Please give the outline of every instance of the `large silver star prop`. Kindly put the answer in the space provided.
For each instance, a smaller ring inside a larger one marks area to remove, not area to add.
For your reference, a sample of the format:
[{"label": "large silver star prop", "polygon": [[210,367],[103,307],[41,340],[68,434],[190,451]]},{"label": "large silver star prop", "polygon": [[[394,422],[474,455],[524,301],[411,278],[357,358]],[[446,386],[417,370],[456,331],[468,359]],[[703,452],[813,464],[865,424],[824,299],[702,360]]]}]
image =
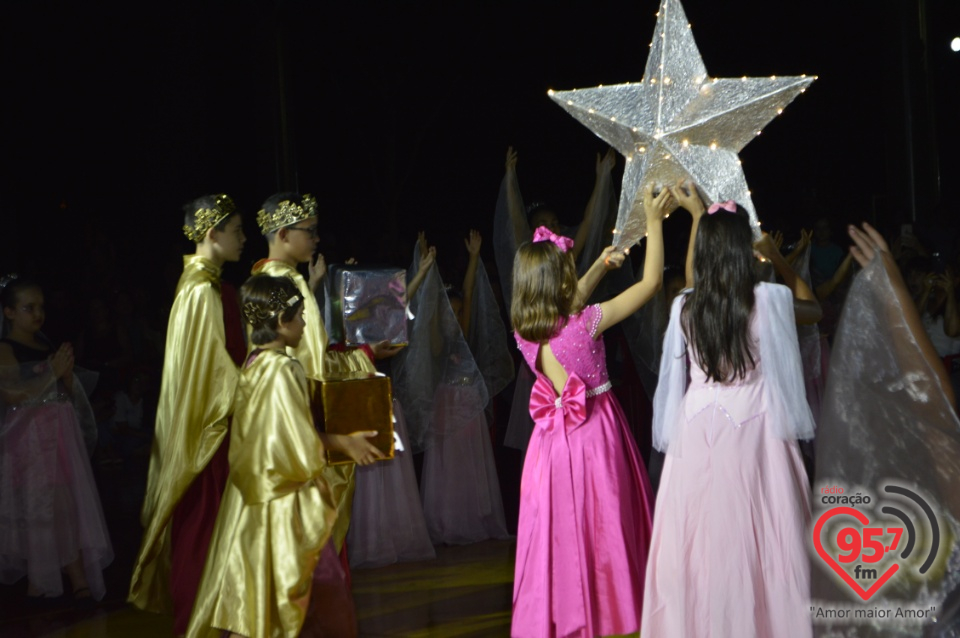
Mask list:
[{"label": "large silver star prop", "polygon": [[697,184],[706,203],[733,199],[749,211],[756,238],[760,236],[759,223],[737,153],[816,78],[807,76],[758,78],[715,79],[708,76],[680,0],[662,0],[642,82],[567,91],[548,91],[551,98],[626,158],[615,241],[618,248],[629,248],[646,235],[646,222],[642,206],[642,191],[651,182],[656,189],[690,178]]}]

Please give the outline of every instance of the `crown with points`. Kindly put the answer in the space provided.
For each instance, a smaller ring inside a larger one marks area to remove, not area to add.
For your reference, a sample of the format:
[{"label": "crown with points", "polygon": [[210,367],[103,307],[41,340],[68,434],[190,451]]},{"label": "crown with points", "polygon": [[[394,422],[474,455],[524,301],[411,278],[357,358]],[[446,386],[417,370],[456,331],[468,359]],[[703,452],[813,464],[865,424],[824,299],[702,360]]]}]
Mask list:
[{"label": "crown with points", "polygon": [[258,212],[257,221],[263,235],[266,235],[281,228],[285,227],[315,216],[317,212],[317,204],[315,198],[308,193],[301,196],[302,204],[298,204],[289,200],[282,200],[273,212],[269,213],[263,209]]},{"label": "crown with points", "polygon": [[195,211],[194,216],[194,226],[184,225],[183,230],[188,239],[196,243],[203,241],[209,230],[236,212],[235,204],[229,196],[221,193],[213,196],[215,200],[215,206],[211,208],[201,208]]},{"label": "crown with points", "polygon": [[294,306],[300,301],[301,297],[296,294],[288,298],[284,298],[284,293],[279,289],[273,289],[270,294],[270,300],[265,304],[249,302],[244,305],[242,310],[245,320],[254,327],[257,327],[288,309]]}]

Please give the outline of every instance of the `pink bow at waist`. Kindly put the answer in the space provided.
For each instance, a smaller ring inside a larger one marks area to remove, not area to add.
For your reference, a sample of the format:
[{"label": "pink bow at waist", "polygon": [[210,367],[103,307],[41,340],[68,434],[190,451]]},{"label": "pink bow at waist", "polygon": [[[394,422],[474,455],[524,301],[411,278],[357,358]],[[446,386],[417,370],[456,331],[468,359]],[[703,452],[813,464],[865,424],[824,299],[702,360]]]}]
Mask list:
[{"label": "pink bow at waist", "polygon": [[586,399],[587,393],[585,384],[577,375],[573,374],[568,377],[560,397],[556,395],[555,390],[547,378],[539,375],[532,388],[530,402],[530,413],[537,426],[547,431],[568,429],[572,429],[583,423],[586,418]]}]

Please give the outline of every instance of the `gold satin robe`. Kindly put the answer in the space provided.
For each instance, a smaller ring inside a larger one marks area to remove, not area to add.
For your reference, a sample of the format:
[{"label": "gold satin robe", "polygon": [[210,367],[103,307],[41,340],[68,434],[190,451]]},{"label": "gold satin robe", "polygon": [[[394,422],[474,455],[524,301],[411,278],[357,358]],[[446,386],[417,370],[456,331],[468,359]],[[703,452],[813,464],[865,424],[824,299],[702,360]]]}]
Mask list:
[{"label": "gold satin robe", "polygon": [[[299,346],[295,349],[288,349],[288,353],[300,361],[308,378],[317,381],[333,380],[345,378],[358,371],[376,372],[376,368],[364,352],[357,349],[345,352],[328,351],[328,338],[318,304],[304,277],[293,266],[278,260],[264,260],[254,265],[253,274],[265,274],[278,277],[285,276],[293,280],[305,301],[303,314],[306,326]],[[333,534],[336,550],[340,553],[349,527],[355,483],[354,478],[355,464],[328,465],[324,473],[337,506],[338,517]]]},{"label": "gold satin robe", "polygon": [[194,479],[207,465],[226,435],[240,373],[226,349],[222,302],[220,296],[220,269],[204,257],[190,254],[184,257],[184,272],[179,282],[168,326],[160,394],[144,504],[140,520],[145,529],[139,555],[133,573],[128,601],[140,608],[156,612],[172,612],[172,602],[169,583],[171,562],[170,525],[174,509]]},{"label": "gold satin robe", "polygon": [[223,629],[253,638],[295,637],[300,633],[309,604],[313,573],[323,547],[329,542],[337,512],[322,474],[325,466],[323,445],[312,423],[307,381],[299,362],[275,350],[265,350],[241,375],[229,449],[230,476],[215,526],[201,583],[187,636],[219,638]]}]

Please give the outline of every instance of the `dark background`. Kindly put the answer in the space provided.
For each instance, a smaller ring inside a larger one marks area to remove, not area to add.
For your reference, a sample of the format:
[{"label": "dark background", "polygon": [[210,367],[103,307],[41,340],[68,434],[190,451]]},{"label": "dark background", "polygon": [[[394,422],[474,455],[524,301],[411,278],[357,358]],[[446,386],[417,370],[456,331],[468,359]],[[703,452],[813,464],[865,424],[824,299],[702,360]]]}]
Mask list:
[{"label": "dark background", "polygon": [[[593,185],[595,153],[604,151],[603,143],[549,100],[545,91],[640,80],[655,22],[656,0],[562,6],[557,3],[489,4],[228,2],[176,8],[155,3],[128,3],[111,7],[36,5],[6,7],[2,23],[3,78],[0,270],[35,271],[45,277],[84,277],[95,287],[110,269],[172,294],[181,254],[193,250],[180,231],[182,204],[203,193],[227,191],[246,214],[248,241],[243,263],[227,273],[237,280],[266,251],[253,222],[261,201],[282,187],[315,193],[320,204],[324,250],[330,261],[352,255],[362,260],[406,264],[418,228],[439,244],[441,262],[463,259],[459,237],[475,226],[488,238],[507,145],[519,149],[518,172],[525,199],[551,201],[565,222],[576,223]],[[953,226],[952,199],[960,164],[955,150],[960,142],[960,55],[949,50],[950,38],[960,34],[960,2],[949,0],[736,1],[689,0],[683,3],[709,73],[716,77],[816,74],[820,79],[741,153],[763,226],[793,234],[824,214],[839,222],[873,219],[890,231],[914,220],[919,230]],[[673,245],[682,245],[683,221],[672,222]]]}]

